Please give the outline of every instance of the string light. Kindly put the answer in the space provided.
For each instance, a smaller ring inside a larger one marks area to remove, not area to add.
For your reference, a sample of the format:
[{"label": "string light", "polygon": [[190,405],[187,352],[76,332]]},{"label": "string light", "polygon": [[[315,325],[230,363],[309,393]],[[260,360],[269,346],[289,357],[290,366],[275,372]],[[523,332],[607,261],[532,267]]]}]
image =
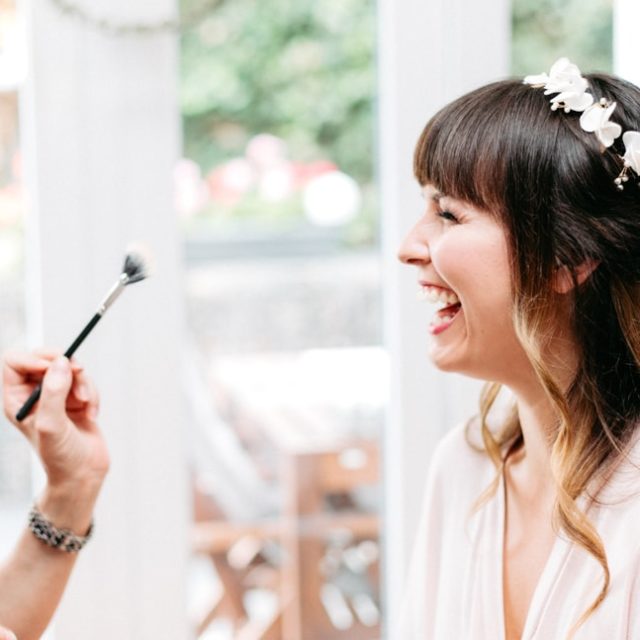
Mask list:
[{"label": "string light", "polygon": [[112,36],[146,36],[167,33],[181,33],[196,27],[208,17],[216,8],[222,4],[223,0],[210,0],[189,15],[175,18],[168,18],[150,22],[123,22],[96,15],[69,0],[49,0],[62,15],[76,20],[89,27]]}]

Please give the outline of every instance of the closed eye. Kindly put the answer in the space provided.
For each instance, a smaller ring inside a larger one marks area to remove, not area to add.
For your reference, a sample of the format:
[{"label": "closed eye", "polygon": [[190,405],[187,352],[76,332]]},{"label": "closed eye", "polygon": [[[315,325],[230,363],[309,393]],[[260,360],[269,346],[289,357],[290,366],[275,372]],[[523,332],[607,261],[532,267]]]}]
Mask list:
[{"label": "closed eye", "polygon": [[444,210],[439,210],[441,211],[437,211],[437,216],[442,218],[445,220],[458,223],[458,218],[452,213],[448,211]]}]

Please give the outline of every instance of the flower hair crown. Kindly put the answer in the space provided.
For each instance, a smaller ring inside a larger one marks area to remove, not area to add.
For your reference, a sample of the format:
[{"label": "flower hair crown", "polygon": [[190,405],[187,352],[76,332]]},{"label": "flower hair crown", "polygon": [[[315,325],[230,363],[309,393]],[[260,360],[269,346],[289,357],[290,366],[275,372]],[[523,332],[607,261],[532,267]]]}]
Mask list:
[{"label": "flower hair crown", "polygon": [[609,120],[616,107],[616,103],[603,98],[596,103],[592,94],[588,93],[589,85],[586,79],[582,77],[578,67],[566,58],[561,58],[554,63],[549,74],[532,75],[525,77],[523,82],[535,88],[545,88],[545,95],[556,94],[550,101],[552,110],[562,109],[566,114],[572,111],[581,112],[580,125],[583,130],[590,133],[595,133],[604,150],[612,145],[621,134],[625,149],[624,155],[620,156],[624,167],[614,181],[617,189],[622,190],[629,179],[629,172],[633,172],[640,180],[640,131],[627,131],[622,134],[622,126]]}]

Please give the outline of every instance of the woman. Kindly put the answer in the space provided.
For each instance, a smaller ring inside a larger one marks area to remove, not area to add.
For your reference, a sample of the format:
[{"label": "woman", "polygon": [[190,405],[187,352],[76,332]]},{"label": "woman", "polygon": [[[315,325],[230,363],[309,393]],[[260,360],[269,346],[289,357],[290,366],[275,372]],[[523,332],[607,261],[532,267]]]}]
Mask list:
[{"label": "woman", "polygon": [[[10,354],[4,359],[3,394],[5,415],[18,427],[31,443],[43,464],[47,478],[46,487],[35,504],[26,527],[10,557],[0,569],[0,639],[37,640],[45,630],[61,597],[79,550],[85,543],[91,527],[93,509],[109,465],[109,458],[105,442],[97,426],[98,396],[94,386],[80,365],[52,352],[43,351],[30,354]],[[42,381],[42,395],[34,411],[22,422],[17,422],[14,417],[35,386]]]},{"label": "woman", "polygon": [[478,417],[447,435],[434,454],[400,638],[450,640],[580,639],[609,640],[640,638],[640,214],[640,88],[604,74],[582,77],[576,67],[563,58],[545,75],[491,84],[465,95],[440,111],[427,125],[416,147],[414,169],[426,197],[426,209],[400,248],[400,260],[417,268],[419,284],[428,298],[442,303],[430,326],[430,357],[438,368],[487,380]]}]

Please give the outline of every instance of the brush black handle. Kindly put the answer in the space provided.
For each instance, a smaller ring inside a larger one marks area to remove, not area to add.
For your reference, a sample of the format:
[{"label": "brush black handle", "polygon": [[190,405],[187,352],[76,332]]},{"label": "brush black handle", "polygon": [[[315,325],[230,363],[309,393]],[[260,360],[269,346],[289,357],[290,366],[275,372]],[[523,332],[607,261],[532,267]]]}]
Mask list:
[{"label": "brush black handle", "polygon": [[77,349],[82,343],[102,317],[102,314],[96,313],[74,341],[64,354],[64,357],[71,358]]},{"label": "brush black handle", "polygon": [[[102,317],[101,313],[96,313],[63,355],[69,359],[75,352]],[[17,421],[20,422],[24,420],[27,416],[40,397],[42,388],[40,383],[33,391],[32,393],[15,416]]]}]

